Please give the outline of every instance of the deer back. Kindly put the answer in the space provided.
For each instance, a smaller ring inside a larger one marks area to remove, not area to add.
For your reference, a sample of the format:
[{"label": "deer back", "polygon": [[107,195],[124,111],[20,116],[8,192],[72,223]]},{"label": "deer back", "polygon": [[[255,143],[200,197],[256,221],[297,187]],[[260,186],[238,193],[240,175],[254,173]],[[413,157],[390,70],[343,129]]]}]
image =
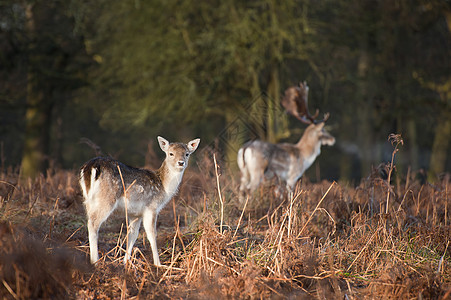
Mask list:
[{"label": "deer back", "polygon": [[257,140],[249,142],[244,148],[244,162],[249,165],[246,167],[252,172],[262,172],[262,170],[267,177],[271,177],[275,175],[281,179],[286,180],[288,179],[289,174],[298,169],[302,169],[302,161],[300,158],[300,151],[295,145],[286,143],[278,144],[274,144]]},{"label": "deer back", "polygon": [[[108,157],[98,157],[87,162],[81,169],[82,183],[82,188],[86,200],[93,197],[99,199],[96,201],[115,203],[119,207],[123,206],[124,186],[127,198],[129,204],[127,208],[132,215],[135,211],[138,215],[145,206],[151,205],[153,201],[158,206],[156,202],[160,202],[164,191],[158,171],[155,172],[150,170],[136,168],[128,166],[118,161]],[[102,206],[102,203],[97,204]]]}]

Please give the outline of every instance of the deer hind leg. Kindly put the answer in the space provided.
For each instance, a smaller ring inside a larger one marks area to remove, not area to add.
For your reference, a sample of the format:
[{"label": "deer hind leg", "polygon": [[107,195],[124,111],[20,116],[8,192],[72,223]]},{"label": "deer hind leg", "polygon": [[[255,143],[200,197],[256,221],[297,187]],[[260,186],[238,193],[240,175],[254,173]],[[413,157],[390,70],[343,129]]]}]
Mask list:
[{"label": "deer hind leg", "polygon": [[126,253],[124,257],[124,263],[128,263],[127,262],[131,257],[132,249],[135,242],[139,234],[139,230],[141,225],[142,219],[141,217],[136,217],[132,219],[131,219],[128,230],[128,242],[127,244]]},{"label": "deer hind leg", "polygon": [[264,176],[263,172],[255,172],[251,174],[250,182],[248,184],[248,189],[252,192],[253,192],[257,189],[261,182]]},{"label": "deer hind leg", "polygon": [[145,230],[146,233],[151,246],[153,257],[154,264],[157,266],[161,266],[157,247],[156,238],[157,233],[156,228],[156,221],[157,215],[156,211],[152,209],[147,209],[149,210],[146,210],[143,216],[143,223]]},{"label": "deer hind leg", "polygon": [[248,170],[244,168],[244,169],[241,170],[240,189],[239,194],[239,198],[240,202],[244,202],[245,196],[249,192],[248,185],[249,187],[250,177]]},{"label": "deer hind leg", "polygon": [[87,227],[88,225],[88,231],[90,250],[90,259],[92,264],[96,263],[99,259],[98,254],[98,235],[100,227],[104,221],[108,218],[113,211],[115,207],[112,205],[104,205],[104,203],[99,203],[99,201],[95,201],[98,199],[93,199],[95,204],[87,203],[86,207],[87,207],[88,222]]},{"label": "deer hind leg", "polygon": [[243,203],[245,198],[244,195],[248,195],[253,193],[258,187],[262,181],[264,176],[264,172],[263,171],[259,171],[249,172],[247,169],[246,172],[242,172],[241,182],[240,189],[240,202]]},{"label": "deer hind leg", "polygon": [[246,149],[245,148],[241,148],[238,152],[237,157],[237,163],[239,167],[241,175],[240,180],[239,196],[239,200],[241,203],[244,202],[245,195],[248,193],[248,188],[247,188],[249,180],[249,172],[246,165],[243,155]]},{"label": "deer hind leg", "polygon": [[240,202],[243,203],[245,198],[244,196],[252,193],[257,189],[261,182],[264,176],[262,172],[258,173],[251,173],[246,171],[246,173],[242,175],[241,179],[240,192]]}]

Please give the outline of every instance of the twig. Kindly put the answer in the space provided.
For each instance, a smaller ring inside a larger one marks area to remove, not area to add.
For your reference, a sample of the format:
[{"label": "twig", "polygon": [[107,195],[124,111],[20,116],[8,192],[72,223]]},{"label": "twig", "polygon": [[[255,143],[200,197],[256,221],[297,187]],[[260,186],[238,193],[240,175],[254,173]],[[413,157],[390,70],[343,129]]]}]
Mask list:
[{"label": "twig", "polygon": [[57,206],[59,201],[59,197],[57,197],[57,198],[54,205],[52,213],[52,219],[49,226],[49,236],[50,240],[52,238],[52,234],[54,222],[55,216],[55,211],[57,208]]},{"label": "twig", "polygon": [[[172,203],[173,209],[174,219],[176,235],[181,243],[184,253],[185,254],[186,254],[186,250],[180,229],[180,216],[178,216],[176,214],[175,202],[174,197]],[[174,244],[175,246],[175,242],[174,240]],[[177,218],[175,217],[177,216]]]},{"label": "twig", "polygon": [[37,196],[29,209],[25,217],[23,222],[25,223],[27,221],[30,214],[36,203],[39,198],[39,196]]},{"label": "twig", "polygon": [[441,271],[443,264],[444,258],[447,251],[449,245],[449,241],[447,241],[447,246],[446,244],[445,250],[439,261],[437,272],[438,275],[439,273],[440,275]]},{"label": "twig", "polygon": [[318,210],[324,211],[329,218],[333,223],[334,225],[334,231],[330,234],[333,235],[336,231],[336,223],[332,216],[330,214],[326,209],[322,208],[318,208]]},{"label": "twig", "polygon": [[379,227],[373,234],[366,244],[365,245],[361,250],[359,253],[349,266],[346,271],[348,272],[353,265],[361,255],[363,252],[368,246],[373,239],[380,230],[383,227]]},{"label": "twig", "polygon": [[235,231],[233,235],[232,240],[234,239],[236,235],[238,230],[243,216],[249,199],[249,196],[247,196],[246,199],[246,201],[241,214]]},{"label": "twig", "polygon": [[76,233],[82,228],[85,226],[83,225],[82,225],[76,229],[66,240],[65,242],[68,242],[75,234]]},{"label": "twig", "polygon": [[444,217],[445,221],[445,227],[447,226],[447,222],[448,218],[447,213],[448,215],[448,181],[446,181],[445,190],[445,219]]},{"label": "twig", "polygon": [[309,218],[300,231],[297,236],[298,239],[300,235],[301,235],[307,225],[311,220],[313,217],[313,216],[318,209],[322,202],[325,198],[331,189],[333,185],[335,185],[336,182],[334,180],[326,192],[318,203],[314,210],[311,214]]},{"label": "twig", "polygon": [[[120,167],[121,166],[117,165],[117,169],[118,169],[121,180],[123,186],[124,194],[124,203],[125,209],[126,227],[127,232],[126,235],[126,252],[125,256],[127,257],[128,253],[128,242],[129,232],[128,221],[127,198],[126,194],[127,190],[125,189],[125,185]],[[121,297],[122,299],[122,294]],[[128,262],[128,259],[127,260]]]},{"label": "twig", "polygon": [[288,218],[289,218],[288,222],[287,233],[287,237],[290,237],[291,235],[292,220],[293,218],[292,214],[293,204],[301,194],[302,193],[302,189],[301,192],[297,193],[295,197],[291,197],[290,200],[289,214]]},{"label": "twig", "polygon": [[17,190],[16,186],[6,181],[0,180],[0,184],[1,183],[8,185],[12,187],[16,190]]},{"label": "twig", "polygon": [[119,299],[123,300],[121,299],[126,299],[127,293],[127,285],[125,277],[123,280],[123,284],[121,289],[120,287],[121,291],[121,298]]},{"label": "twig", "polygon": [[221,210],[220,225],[220,232],[222,235],[223,231],[222,229],[223,227],[223,221],[224,209],[224,205],[221,193],[219,180],[218,167],[215,155],[214,153],[213,155],[215,167],[215,170],[217,186],[219,198],[221,206]]},{"label": "twig", "polygon": [[165,279],[167,274],[168,274],[169,271],[171,271],[173,266],[175,262],[180,257],[181,253],[180,252],[176,255],[175,259],[172,260],[170,265],[160,279],[157,285],[158,285]]},{"label": "twig", "polygon": [[386,212],[384,213],[388,214],[389,210],[389,202],[391,186],[390,185],[391,177],[394,167],[394,160],[395,154],[399,151],[398,147],[400,144],[403,145],[403,140],[400,134],[390,134],[388,138],[388,139],[394,147],[392,154],[390,166],[388,174],[387,183],[388,186],[387,191],[386,208]]},{"label": "twig", "polygon": [[207,260],[212,262],[223,267],[224,267],[228,268],[238,275],[240,275],[240,273],[233,268],[229,266],[227,266],[219,262],[218,262],[211,258],[207,256],[206,257]]},{"label": "twig", "polygon": [[14,293],[14,292],[7,282],[6,281],[2,279],[2,282],[5,287],[8,291],[13,297],[15,299],[20,299],[16,293]]},{"label": "twig", "polygon": [[260,282],[274,293],[278,295],[280,297],[284,296],[281,294],[276,290],[272,288],[267,284],[264,282],[262,281]]},{"label": "twig", "polygon": [[121,180],[123,186],[124,192],[124,204],[125,208],[126,226],[127,230],[126,237],[126,255],[125,253],[126,259],[127,257],[126,261],[128,264],[129,259],[127,258],[129,245],[129,229],[128,214],[127,205],[128,207],[127,191],[135,184],[136,180],[136,178],[126,190],[125,185],[121,170],[119,165],[117,165],[117,169],[118,169]]}]

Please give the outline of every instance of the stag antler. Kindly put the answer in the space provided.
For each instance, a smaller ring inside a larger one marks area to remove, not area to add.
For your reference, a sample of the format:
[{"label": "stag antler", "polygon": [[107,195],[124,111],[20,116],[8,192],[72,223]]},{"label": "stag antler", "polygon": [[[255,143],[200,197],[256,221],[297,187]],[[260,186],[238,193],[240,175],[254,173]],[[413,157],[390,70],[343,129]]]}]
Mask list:
[{"label": "stag antler", "polygon": [[281,101],[282,106],[286,109],[286,111],[304,123],[309,124],[315,123],[324,122],[329,118],[329,113],[326,113],[323,120],[319,121],[316,120],[319,114],[318,108],[313,116],[309,113],[308,106],[308,94],[309,88],[307,85],[306,81],[300,82],[298,87],[294,86],[286,89],[285,94]]}]

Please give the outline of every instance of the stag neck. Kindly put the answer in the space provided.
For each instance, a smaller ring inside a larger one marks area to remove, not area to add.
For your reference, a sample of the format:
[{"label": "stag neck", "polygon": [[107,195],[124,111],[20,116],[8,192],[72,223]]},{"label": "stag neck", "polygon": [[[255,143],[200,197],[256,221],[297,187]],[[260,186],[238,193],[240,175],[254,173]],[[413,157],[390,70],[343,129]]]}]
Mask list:
[{"label": "stag neck", "polygon": [[309,135],[309,131],[314,130],[315,124],[310,124],[312,125],[308,126],[304,133],[298,142],[298,143],[294,145],[297,147],[304,156],[305,157],[315,155],[319,155],[320,151],[320,146],[321,146],[317,138],[316,138],[310,134]]}]

